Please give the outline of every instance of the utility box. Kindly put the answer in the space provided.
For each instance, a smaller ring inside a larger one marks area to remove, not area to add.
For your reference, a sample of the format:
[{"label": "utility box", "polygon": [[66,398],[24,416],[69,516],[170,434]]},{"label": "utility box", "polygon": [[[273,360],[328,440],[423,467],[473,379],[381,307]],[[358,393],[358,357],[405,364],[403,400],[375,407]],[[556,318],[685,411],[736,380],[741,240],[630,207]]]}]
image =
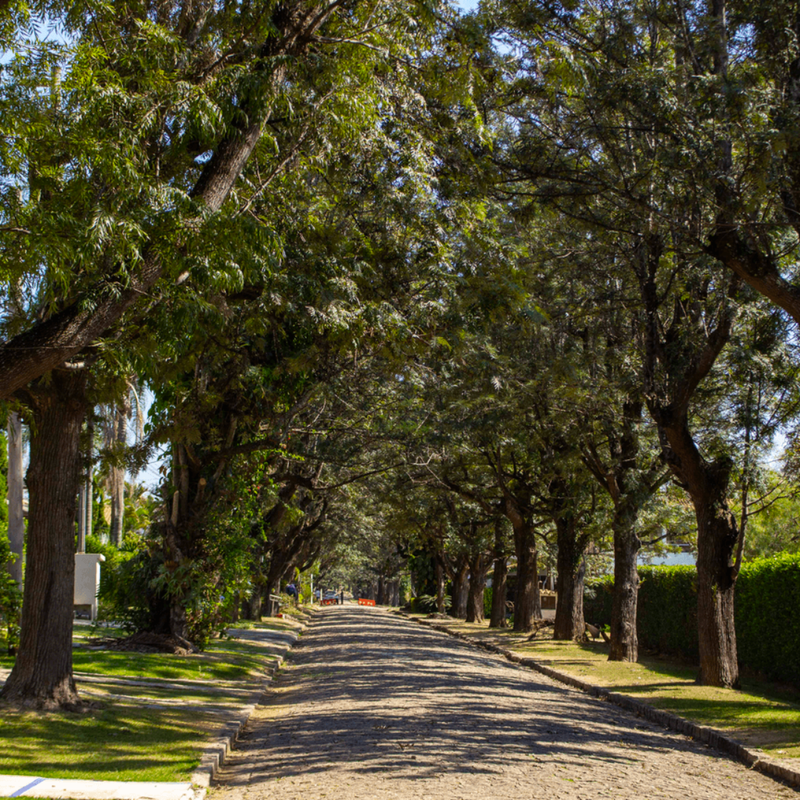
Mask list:
[{"label": "utility box", "polygon": [[97,597],[100,586],[100,563],[106,560],[102,554],[82,553],[75,553],[74,607],[89,607],[90,618],[93,622],[97,618],[98,604]]}]

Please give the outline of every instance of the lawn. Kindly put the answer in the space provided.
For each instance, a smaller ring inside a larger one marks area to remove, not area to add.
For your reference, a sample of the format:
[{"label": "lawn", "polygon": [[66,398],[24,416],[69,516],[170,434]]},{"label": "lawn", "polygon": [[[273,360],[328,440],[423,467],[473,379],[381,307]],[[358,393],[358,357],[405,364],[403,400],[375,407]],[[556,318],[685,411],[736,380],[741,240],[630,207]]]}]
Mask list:
[{"label": "lawn", "polygon": [[778,758],[800,758],[800,691],[753,677],[743,677],[741,691],[696,685],[697,670],[696,666],[661,657],[643,655],[638,663],[608,662],[608,645],[601,641],[580,643],[553,641],[550,634],[543,632],[530,642],[526,636],[506,630],[488,629],[488,623],[470,624],[462,621],[437,619],[437,623],[444,624],[448,629],[509,649],[513,652],[596,685],[631,696],[700,724],[719,729],[748,746],[759,748]]},{"label": "lawn", "polygon": [[[83,713],[44,713],[3,711],[0,773],[56,778],[94,778],[103,780],[186,781],[198,764],[204,742],[220,729],[222,721],[238,713],[277,665],[282,642],[257,641],[258,631],[297,632],[297,624],[290,621],[272,620],[244,625],[233,635],[242,637],[213,640],[204,652],[186,656],[93,649],[89,637],[114,635],[113,630],[75,626],[73,660],[79,692],[91,705]],[[14,662],[10,657],[0,658],[0,668],[10,669]]]}]

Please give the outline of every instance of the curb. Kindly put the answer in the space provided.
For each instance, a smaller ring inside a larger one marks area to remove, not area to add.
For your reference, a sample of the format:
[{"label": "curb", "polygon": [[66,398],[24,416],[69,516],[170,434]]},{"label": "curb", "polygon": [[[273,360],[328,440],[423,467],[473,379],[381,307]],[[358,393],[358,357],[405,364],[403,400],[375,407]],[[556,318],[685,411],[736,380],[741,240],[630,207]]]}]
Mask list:
[{"label": "curb", "polygon": [[800,769],[792,769],[754,750],[750,749],[716,729],[694,723],[673,713],[658,709],[633,697],[608,690],[541,664],[532,658],[522,657],[510,650],[491,644],[477,641],[468,636],[431,621],[411,616],[403,612],[397,612],[408,619],[481,649],[504,656],[508,661],[534,670],[564,684],[633,713],[663,727],[688,736],[732,757],[752,769],[793,786],[800,786]]},{"label": "curb", "polygon": [[204,748],[198,767],[191,773],[190,780],[195,790],[195,800],[202,800],[216,775],[235,745],[243,729],[258,705],[263,701],[276,673],[284,663],[286,655],[294,646],[301,633],[306,630],[307,625],[303,623],[297,631],[287,632],[292,638],[291,643],[287,645],[285,651],[277,656],[277,663],[267,668],[268,675],[260,687],[250,694],[247,704],[241,710],[237,718],[223,726],[221,734]]}]

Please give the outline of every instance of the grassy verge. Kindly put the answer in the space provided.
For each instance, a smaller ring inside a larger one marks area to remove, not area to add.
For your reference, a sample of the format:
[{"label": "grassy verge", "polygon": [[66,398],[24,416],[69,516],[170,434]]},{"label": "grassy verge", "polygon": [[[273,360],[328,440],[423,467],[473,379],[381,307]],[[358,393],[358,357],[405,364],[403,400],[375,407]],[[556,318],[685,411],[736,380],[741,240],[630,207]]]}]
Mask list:
[{"label": "grassy verge", "polygon": [[592,683],[628,695],[701,724],[724,731],[748,746],[758,748],[777,758],[800,758],[800,692],[792,688],[753,678],[743,678],[741,690],[730,690],[696,685],[697,670],[695,666],[660,657],[644,656],[635,664],[608,661],[608,646],[603,642],[578,643],[553,641],[549,632],[543,632],[530,642],[527,636],[503,630],[489,629],[487,624],[471,624],[440,619],[436,622],[463,634],[507,648],[518,654]]},{"label": "grassy verge", "polygon": [[[159,653],[117,652],[92,648],[87,639],[93,635],[112,636],[111,629],[92,630],[76,626],[73,655],[76,678],[81,696],[92,704],[84,713],[40,713],[3,710],[0,736],[5,746],[0,749],[0,774],[29,775],[52,778],[91,778],[101,780],[186,781],[199,762],[204,743],[220,728],[221,722],[247,703],[253,692],[261,686],[269,668],[277,665],[278,655],[284,648],[279,641],[257,639],[259,631],[287,632],[298,628],[292,621],[270,620],[260,623],[250,623],[234,634],[242,638],[214,640],[204,652],[183,657]],[[14,660],[0,657],[0,668],[10,669]]]}]

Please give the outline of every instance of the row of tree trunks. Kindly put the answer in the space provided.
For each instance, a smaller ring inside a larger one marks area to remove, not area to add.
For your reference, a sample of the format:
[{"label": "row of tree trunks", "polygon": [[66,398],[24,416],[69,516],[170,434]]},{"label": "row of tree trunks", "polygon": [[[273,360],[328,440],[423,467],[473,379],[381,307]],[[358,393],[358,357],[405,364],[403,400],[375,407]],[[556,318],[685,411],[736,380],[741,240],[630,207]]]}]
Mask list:
[{"label": "row of tree trunks", "polygon": [[33,415],[30,461],[27,477],[30,499],[27,537],[29,557],[26,564],[19,653],[0,696],[13,703],[41,708],[77,706],[80,702],[72,672],[72,628],[74,584],[75,522],[81,451],[81,431],[88,404],[86,393],[86,375],[81,371],[53,371],[49,381],[37,384],[29,393]]}]

